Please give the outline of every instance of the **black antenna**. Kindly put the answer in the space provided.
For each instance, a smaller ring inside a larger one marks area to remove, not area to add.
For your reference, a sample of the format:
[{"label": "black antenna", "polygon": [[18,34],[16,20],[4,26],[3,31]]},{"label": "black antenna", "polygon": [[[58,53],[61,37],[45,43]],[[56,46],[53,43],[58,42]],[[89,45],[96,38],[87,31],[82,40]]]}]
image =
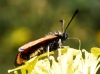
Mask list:
[{"label": "black antenna", "polygon": [[64,25],[65,21],[64,20],[60,20],[60,21],[62,24],[62,33],[64,33]]},{"label": "black antenna", "polygon": [[65,33],[68,27],[75,16],[78,12],[79,10],[77,8],[74,14],[68,24],[67,27],[66,27],[64,32],[62,33]]}]

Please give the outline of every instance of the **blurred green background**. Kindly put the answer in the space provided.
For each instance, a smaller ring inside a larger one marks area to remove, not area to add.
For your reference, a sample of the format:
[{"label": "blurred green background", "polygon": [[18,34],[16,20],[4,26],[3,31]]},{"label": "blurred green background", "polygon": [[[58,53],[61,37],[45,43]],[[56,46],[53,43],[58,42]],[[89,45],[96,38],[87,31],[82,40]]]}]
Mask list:
[{"label": "blurred green background", "polygon": [[[18,52],[18,48],[24,44],[33,40],[40,38],[44,36],[49,32],[55,30],[57,30],[61,31],[61,23],[59,23],[60,18],[65,20],[65,26],[67,25],[71,18],[73,14],[76,9],[79,9],[79,12],[74,19],[67,30],[69,37],[76,37],[80,39],[82,44],[81,48],[83,49],[83,48],[89,51],[90,51],[90,48],[95,46],[96,47],[100,47],[100,1],[98,0],[0,0],[0,73],[5,74],[7,74],[7,70],[10,69],[14,68],[14,65],[13,65],[16,55]],[[68,40],[68,42],[64,45],[67,45],[73,48],[77,48],[78,50],[79,45],[78,41],[74,40]],[[99,72],[97,73],[99,74]]]}]

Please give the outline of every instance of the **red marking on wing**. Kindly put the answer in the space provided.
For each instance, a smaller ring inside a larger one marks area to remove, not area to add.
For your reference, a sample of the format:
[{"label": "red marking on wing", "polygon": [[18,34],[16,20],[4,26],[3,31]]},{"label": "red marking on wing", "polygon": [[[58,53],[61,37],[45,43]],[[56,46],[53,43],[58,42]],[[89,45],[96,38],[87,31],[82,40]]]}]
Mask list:
[{"label": "red marking on wing", "polygon": [[[46,40],[50,40],[56,38],[58,36],[53,35],[50,35],[46,36],[42,38],[35,40],[24,45],[19,48],[19,52],[25,51],[26,53],[28,50],[29,48],[33,46],[38,44],[39,43],[45,43]],[[26,48],[27,50],[25,50]]]},{"label": "red marking on wing", "polygon": [[19,54],[16,56],[15,62],[15,66],[18,66],[19,64],[19,66],[23,64],[24,64],[24,60],[20,57],[21,53],[17,53]]}]

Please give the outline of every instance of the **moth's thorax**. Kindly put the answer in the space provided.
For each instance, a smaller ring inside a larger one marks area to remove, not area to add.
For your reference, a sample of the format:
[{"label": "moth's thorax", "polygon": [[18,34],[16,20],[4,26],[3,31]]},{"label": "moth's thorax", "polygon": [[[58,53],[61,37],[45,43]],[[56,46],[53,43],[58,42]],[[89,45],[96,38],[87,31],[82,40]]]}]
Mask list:
[{"label": "moth's thorax", "polygon": [[61,39],[63,41],[67,40],[68,36],[68,34],[67,33],[63,33],[59,31],[52,31],[54,32],[50,32],[46,35],[56,35],[56,36],[60,38],[58,39]]},{"label": "moth's thorax", "polygon": [[62,32],[58,31],[53,31],[51,32],[50,32],[46,35],[62,35]]}]

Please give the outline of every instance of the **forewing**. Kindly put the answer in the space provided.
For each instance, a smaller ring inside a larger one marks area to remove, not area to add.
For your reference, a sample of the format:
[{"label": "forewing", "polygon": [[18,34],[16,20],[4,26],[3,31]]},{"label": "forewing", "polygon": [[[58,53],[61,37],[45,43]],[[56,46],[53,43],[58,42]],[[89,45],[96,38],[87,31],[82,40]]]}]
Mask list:
[{"label": "forewing", "polygon": [[25,50],[26,51],[28,51],[29,48],[40,43],[44,43],[48,40],[51,40],[57,37],[56,35],[48,35],[44,37],[33,41],[26,44],[22,46],[17,50],[20,52],[21,52]]}]

